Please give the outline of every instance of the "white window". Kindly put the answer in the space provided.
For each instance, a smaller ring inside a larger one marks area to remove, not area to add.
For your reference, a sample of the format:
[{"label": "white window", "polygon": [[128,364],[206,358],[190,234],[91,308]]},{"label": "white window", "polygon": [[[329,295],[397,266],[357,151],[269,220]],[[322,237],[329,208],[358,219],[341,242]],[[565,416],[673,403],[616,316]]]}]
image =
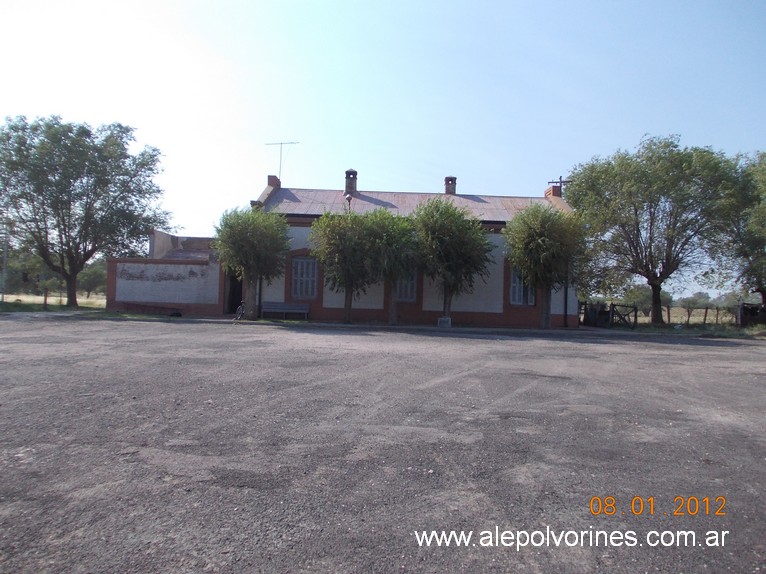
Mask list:
[{"label": "white window", "polygon": [[520,273],[514,267],[511,271],[510,303],[514,305],[527,305],[531,306],[535,305],[535,290],[526,283]]},{"label": "white window", "polygon": [[317,263],[316,259],[309,257],[297,257],[292,260],[292,286],[291,293],[293,299],[312,299],[316,297],[317,291]]},{"label": "white window", "polygon": [[396,293],[395,297],[398,302],[416,302],[416,294],[417,284],[415,271],[409,277],[401,278],[395,284]]}]

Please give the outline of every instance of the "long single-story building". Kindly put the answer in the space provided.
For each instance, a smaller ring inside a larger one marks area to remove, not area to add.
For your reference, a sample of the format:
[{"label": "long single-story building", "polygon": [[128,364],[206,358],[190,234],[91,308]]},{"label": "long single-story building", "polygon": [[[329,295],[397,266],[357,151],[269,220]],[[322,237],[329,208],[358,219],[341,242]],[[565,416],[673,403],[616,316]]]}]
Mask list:
[{"label": "long single-story building", "polygon": [[[407,192],[364,191],[357,187],[357,171],[348,169],[343,190],[285,188],[277,176],[268,176],[267,186],[252,206],[284,214],[289,225],[291,245],[284,276],[263,287],[262,301],[307,307],[309,320],[343,321],[344,294],[332,291],[325,285],[321,265],[312,257],[308,240],[311,224],[325,213],[343,213],[350,209],[359,213],[384,208],[401,215],[410,215],[418,206],[439,194],[481,220],[494,246],[489,274],[485,281],[478,281],[473,292],[455,297],[452,304],[452,325],[511,327],[538,327],[541,312],[539,296],[508,263],[504,256],[504,240],[500,230],[520,211],[538,202],[567,212],[571,209],[562,198],[560,185],[551,185],[542,197],[521,197],[458,194],[456,177],[446,177],[443,194]],[[196,315],[221,315],[233,313],[244,291],[239,281],[222,273],[210,244],[211,238],[182,238],[156,231],[151,238],[150,259],[111,259],[108,263],[107,308],[111,310],[165,310]],[[442,310],[442,299],[437,285],[420,273],[414,273],[411,277],[394,285],[398,323],[436,325]],[[390,316],[388,287],[380,283],[354,299],[352,316],[355,321],[386,323]],[[551,322],[553,326],[577,327],[578,323],[578,304],[574,289],[562,287],[552,293]]]}]

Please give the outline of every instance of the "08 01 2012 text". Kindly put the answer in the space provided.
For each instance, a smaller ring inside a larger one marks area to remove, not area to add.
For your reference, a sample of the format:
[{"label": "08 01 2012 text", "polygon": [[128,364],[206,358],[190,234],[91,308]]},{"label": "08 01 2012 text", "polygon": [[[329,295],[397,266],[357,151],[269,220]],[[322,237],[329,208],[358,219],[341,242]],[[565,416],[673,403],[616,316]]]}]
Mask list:
[{"label": "08 01 2012 text", "polygon": [[590,513],[594,516],[632,515],[637,516],[646,515],[653,516],[657,514],[665,516],[695,516],[699,515],[710,516],[726,516],[726,509],[727,499],[723,496],[712,497],[708,496],[701,497],[695,496],[674,496],[672,503],[659,507],[656,502],[656,497],[652,496],[645,497],[635,496],[629,499],[619,500],[613,496],[594,496],[590,498],[589,507]]}]

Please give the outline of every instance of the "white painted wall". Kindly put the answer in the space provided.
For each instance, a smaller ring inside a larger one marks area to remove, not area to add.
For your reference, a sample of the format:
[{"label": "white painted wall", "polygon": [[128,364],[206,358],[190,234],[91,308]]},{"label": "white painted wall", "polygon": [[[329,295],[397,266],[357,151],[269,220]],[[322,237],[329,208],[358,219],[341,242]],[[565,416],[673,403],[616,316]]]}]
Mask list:
[{"label": "white painted wall", "polygon": [[[378,283],[368,288],[366,293],[354,298],[352,305],[352,309],[377,309],[379,310],[384,308],[384,287],[383,283]],[[343,308],[345,295],[343,291],[337,293],[325,286],[323,296],[323,306],[326,308]]]},{"label": "white painted wall", "polygon": [[270,286],[263,282],[263,290],[262,301],[275,302],[284,303],[284,297],[285,279],[284,276],[273,280]]},{"label": "white painted wall", "polygon": [[[480,278],[476,279],[473,292],[468,294],[464,294],[454,297],[452,303],[452,311],[503,313],[504,295],[504,266],[503,239],[501,235],[493,234],[488,237],[493,244],[492,256],[495,261],[489,265],[490,274],[484,281]],[[441,311],[443,307],[443,298],[437,284],[426,278],[424,286],[423,309],[427,311]]]},{"label": "white painted wall", "polygon": [[195,304],[216,304],[219,299],[219,265],[215,263],[203,265],[144,263],[124,263],[117,263],[116,274],[116,288],[115,301],[120,302],[141,302]]},{"label": "white painted wall", "polygon": [[[564,314],[564,289],[560,287],[558,291],[552,289],[551,304],[551,314]],[[576,316],[578,313],[578,301],[576,291],[571,285],[568,291],[568,305],[567,314]]]}]

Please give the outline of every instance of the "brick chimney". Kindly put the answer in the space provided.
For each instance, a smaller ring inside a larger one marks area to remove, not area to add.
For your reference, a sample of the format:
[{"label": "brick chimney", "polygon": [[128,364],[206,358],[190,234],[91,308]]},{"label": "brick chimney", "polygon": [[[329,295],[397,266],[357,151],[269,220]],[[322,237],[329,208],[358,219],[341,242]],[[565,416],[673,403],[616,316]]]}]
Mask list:
[{"label": "brick chimney", "polygon": [[545,197],[562,197],[562,192],[561,185],[551,185],[546,189],[545,193]]},{"label": "brick chimney", "polygon": [[456,195],[456,182],[457,178],[453,176],[448,176],[444,178],[445,188],[445,194],[450,195]]},{"label": "brick chimney", "polygon": [[281,187],[281,182],[279,178],[277,176],[273,175],[269,175],[267,179],[267,185],[275,189],[280,189]]},{"label": "brick chimney", "polygon": [[353,169],[350,169],[345,172],[345,191],[344,195],[355,196],[357,191],[357,171]]}]

